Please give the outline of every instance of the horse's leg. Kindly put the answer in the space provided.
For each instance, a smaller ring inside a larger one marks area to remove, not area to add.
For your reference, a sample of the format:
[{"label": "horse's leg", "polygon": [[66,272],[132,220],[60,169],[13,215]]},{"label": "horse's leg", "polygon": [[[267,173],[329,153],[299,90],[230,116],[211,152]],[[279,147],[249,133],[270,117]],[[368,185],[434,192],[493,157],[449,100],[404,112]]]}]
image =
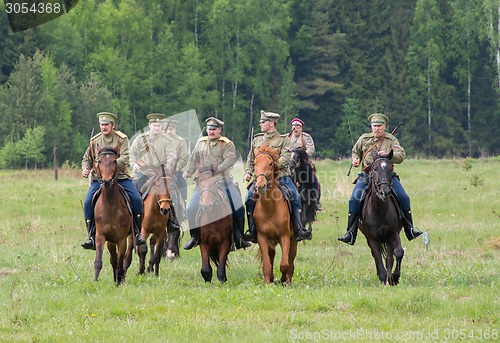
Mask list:
[{"label": "horse's leg", "polygon": [[165,238],[164,240],[164,235],[161,235],[161,236],[157,241],[155,253],[155,276],[159,277],[159,267],[161,260],[163,250],[164,246]]},{"label": "horse's leg", "polygon": [[218,259],[219,263],[217,269],[217,276],[219,281],[223,283],[227,281],[226,270],[227,261],[228,255],[230,251],[231,243],[228,241],[220,245],[219,250],[219,254]]},{"label": "horse's leg", "polygon": [[124,260],[127,249],[127,243],[126,238],[123,238],[119,243],[117,247],[118,248],[117,265],[117,269],[116,273],[117,277],[116,283],[118,285],[122,284],[125,280]]},{"label": "horse's leg", "polygon": [[[139,257],[139,269],[138,274],[144,274],[145,270],[145,261],[148,249],[146,243],[145,245],[137,246],[137,253]],[[150,243],[151,241],[153,239],[150,239]]]},{"label": "horse's leg", "polygon": [[202,259],[202,263],[201,274],[205,281],[206,282],[211,282],[212,274],[212,268],[210,264],[209,252],[209,248],[207,244],[203,243],[204,244],[200,244],[200,250]]},{"label": "horse's leg", "polygon": [[179,257],[179,250],[180,234],[180,230],[169,233],[168,234],[168,241],[167,239],[168,244],[167,248],[166,257],[170,259],[174,259],[175,257]]},{"label": "horse's leg", "polygon": [[280,240],[280,244],[282,252],[280,267],[281,276],[280,281],[283,285],[284,284],[290,281],[288,279],[289,263],[290,243],[290,235],[288,234],[286,235],[281,237]]},{"label": "horse's leg", "polygon": [[404,250],[401,245],[401,242],[399,238],[399,232],[396,238],[396,243],[395,247],[394,252],[396,259],[396,266],[394,272],[391,276],[393,286],[394,285],[398,285],[400,276],[402,261],[404,254]]},{"label": "horse's leg", "polygon": [[157,237],[154,235],[153,234],[154,239],[151,239],[150,242],[150,258],[148,262],[148,266],[146,270],[147,273],[153,272],[156,261],[155,262],[156,247],[158,243],[158,237]]},{"label": "horse's leg", "polygon": [[94,281],[98,281],[98,277],[102,268],[102,262],[103,250],[104,248],[103,243],[96,240],[96,253],[94,263],[94,270],[95,274],[94,277]]},{"label": "horse's leg", "polygon": [[129,234],[127,238],[127,250],[124,261],[124,268],[125,274],[126,274],[130,266],[132,261],[133,249],[133,240],[132,235]]},{"label": "horse's leg", "polygon": [[371,250],[371,253],[375,261],[378,276],[380,281],[384,284],[386,284],[387,280],[387,272],[384,265],[381,254],[380,248],[377,242],[375,242],[371,239],[368,239],[368,244]]},{"label": "horse's leg", "polygon": [[114,280],[118,285],[117,274],[117,247],[115,244],[108,241],[107,243],[107,247],[110,254],[110,263],[112,266]]},{"label": "horse's leg", "polygon": [[266,237],[258,233],[258,243],[261,251],[262,259],[262,268],[265,284],[269,284],[274,282],[273,269],[274,254]]},{"label": "horse's leg", "polygon": [[392,278],[392,273],[394,262],[394,247],[392,243],[393,242],[390,242],[386,244],[386,264],[387,280],[387,284],[392,285],[393,285]]},{"label": "horse's leg", "polygon": [[290,249],[288,263],[289,261],[289,266],[287,276],[287,282],[291,284],[294,272],[294,262],[297,252],[298,242],[294,240],[296,239],[291,238],[290,241]]}]

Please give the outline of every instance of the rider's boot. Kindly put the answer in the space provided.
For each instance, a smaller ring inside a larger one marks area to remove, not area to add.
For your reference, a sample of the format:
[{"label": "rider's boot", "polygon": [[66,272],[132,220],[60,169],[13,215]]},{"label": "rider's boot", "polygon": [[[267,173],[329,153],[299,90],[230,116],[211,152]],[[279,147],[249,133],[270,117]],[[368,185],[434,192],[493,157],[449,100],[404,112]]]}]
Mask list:
[{"label": "rider's boot", "polygon": [[322,211],[322,207],[321,205],[318,197],[315,197],[311,200],[313,201],[314,209],[316,212],[320,212]]},{"label": "rider's boot", "polygon": [[241,249],[241,248],[245,249],[251,246],[251,244],[244,239],[244,216],[243,216],[236,218],[235,216],[234,220],[234,224],[236,224],[232,226],[232,232],[234,244],[236,249]]},{"label": "rider's boot", "polygon": [[403,211],[404,216],[403,221],[404,230],[407,238],[410,241],[420,236],[423,232],[422,232],[416,227],[413,224],[411,209],[409,210]]},{"label": "rider's boot", "polygon": [[301,241],[305,239],[307,240],[311,240],[312,238],[312,230],[308,230],[303,227],[301,213],[301,209],[294,209],[292,215],[293,225],[295,236],[295,240],[297,241]]},{"label": "rider's boot", "polygon": [[82,241],[81,246],[85,249],[95,250],[95,236],[96,232],[95,227],[95,221],[92,219],[86,219],[86,225],[88,234],[88,238],[83,242]]},{"label": "rider's boot", "polygon": [[359,215],[357,213],[353,212],[349,212],[348,217],[347,233],[342,237],[338,238],[338,240],[339,240],[350,245],[354,245],[357,236]]},{"label": "rider's boot", "polygon": [[183,248],[186,250],[189,250],[198,245],[199,245],[200,237],[200,229],[198,228],[193,228],[195,229],[191,229],[190,232],[191,237],[189,241],[187,242]]},{"label": "rider's boot", "polygon": [[253,213],[249,212],[247,212],[248,230],[244,236],[244,239],[253,243],[258,243],[257,238],[257,234],[255,225],[253,217]]},{"label": "rider's boot", "polygon": [[146,241],[142,234],[141,235],[142,218],[141,214],[135,214],[137,215],[133,215],[133,231],[136,241],[136,245],[138,246],[146,244]]}]

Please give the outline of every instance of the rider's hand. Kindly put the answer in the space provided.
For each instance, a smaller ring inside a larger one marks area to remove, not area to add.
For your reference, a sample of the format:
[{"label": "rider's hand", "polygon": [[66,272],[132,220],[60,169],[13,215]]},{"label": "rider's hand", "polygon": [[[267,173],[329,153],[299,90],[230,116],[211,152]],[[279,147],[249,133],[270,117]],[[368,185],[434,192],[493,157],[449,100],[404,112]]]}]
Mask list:
[{"label": "rider's hand", "polygon": [[244,177],[244,181],[248,181],[247,182],[251,179],[251,174],[249,173],[245,173]]},{"label": "rider's hand", "polygon": [[383,150],[379,151],[378,151],[377,155],[380,157],[386,157],[388,156],[388,152],[382,151]]},{"label": "rider's hand", "polygon": [[184,171],[182,175],[183,178],[186,179],[189,177],[188,172],[189,171]]},{"label": "rider's hand", "polygon": [[360,163],[360,159],[358,157],[354,157],[356,158],[353,158],[352,162],[352,166],[354,167],[358,167]]},{"label": "rider's hand", "polygon": [[90,173],[90,169],[86,168],[82,170],[82,176],[85,178],[87,178]]}]

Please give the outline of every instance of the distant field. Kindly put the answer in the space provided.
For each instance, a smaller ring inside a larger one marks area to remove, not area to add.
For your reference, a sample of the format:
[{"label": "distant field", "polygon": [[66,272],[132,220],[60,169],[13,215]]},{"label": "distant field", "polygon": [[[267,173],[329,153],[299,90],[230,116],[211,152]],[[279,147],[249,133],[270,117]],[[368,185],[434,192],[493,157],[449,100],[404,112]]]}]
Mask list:
[{"label": "distant field", "polygon": [[[314,226],[314,240],[299,245],[293,286],[264,285],[256,255],[257,247],[231,253],[227,284],[205,284],[200,274],[201,262],[199,250],[181,251],[181,257],[173,261],[162,260],[158,279],[152,275],[137,276],[138,258],[135,254],[125,285],[117,288],[113,282],[107,251],[99,282],[93,282],[93,252],[83,250],[79,245],[86,235],[81,205],[88,187],[79,170],[60,170],[57,182],[51,170],[25,171],[0,171],[0,342],[134,342],[199,342],[378,341],[391,342],[500,341],[500,199],[499,158],[476,160],[408,160],[396,168],[412,201],[415,224],[431,234],[428,251],[420,239],[410,242],[401,234],[405,250],[400,285],[395,287],[384,286],[379,283],[370,251],[362,234],[353,248],[336,240],[345,232],[347,207],[355,171],[346,178],[349,162],[321,161],[316,164],[323,191],[323,210]],[[234,174],[243,192],[242,169],[238,167]],[[189,235],[185,233],[181,245],[186,242]]]}]

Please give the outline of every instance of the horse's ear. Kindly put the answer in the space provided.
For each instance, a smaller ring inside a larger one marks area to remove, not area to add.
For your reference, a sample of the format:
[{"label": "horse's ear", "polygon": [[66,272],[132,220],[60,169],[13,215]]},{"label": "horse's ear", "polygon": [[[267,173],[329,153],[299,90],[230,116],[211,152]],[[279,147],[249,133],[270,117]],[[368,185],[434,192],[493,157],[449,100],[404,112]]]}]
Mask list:
[{"label": "horse's ear", "polygon": [[392,148],[391,150],[387,156],[387,159],[391,160],[393,156],[394,151],[393,150]]}]

